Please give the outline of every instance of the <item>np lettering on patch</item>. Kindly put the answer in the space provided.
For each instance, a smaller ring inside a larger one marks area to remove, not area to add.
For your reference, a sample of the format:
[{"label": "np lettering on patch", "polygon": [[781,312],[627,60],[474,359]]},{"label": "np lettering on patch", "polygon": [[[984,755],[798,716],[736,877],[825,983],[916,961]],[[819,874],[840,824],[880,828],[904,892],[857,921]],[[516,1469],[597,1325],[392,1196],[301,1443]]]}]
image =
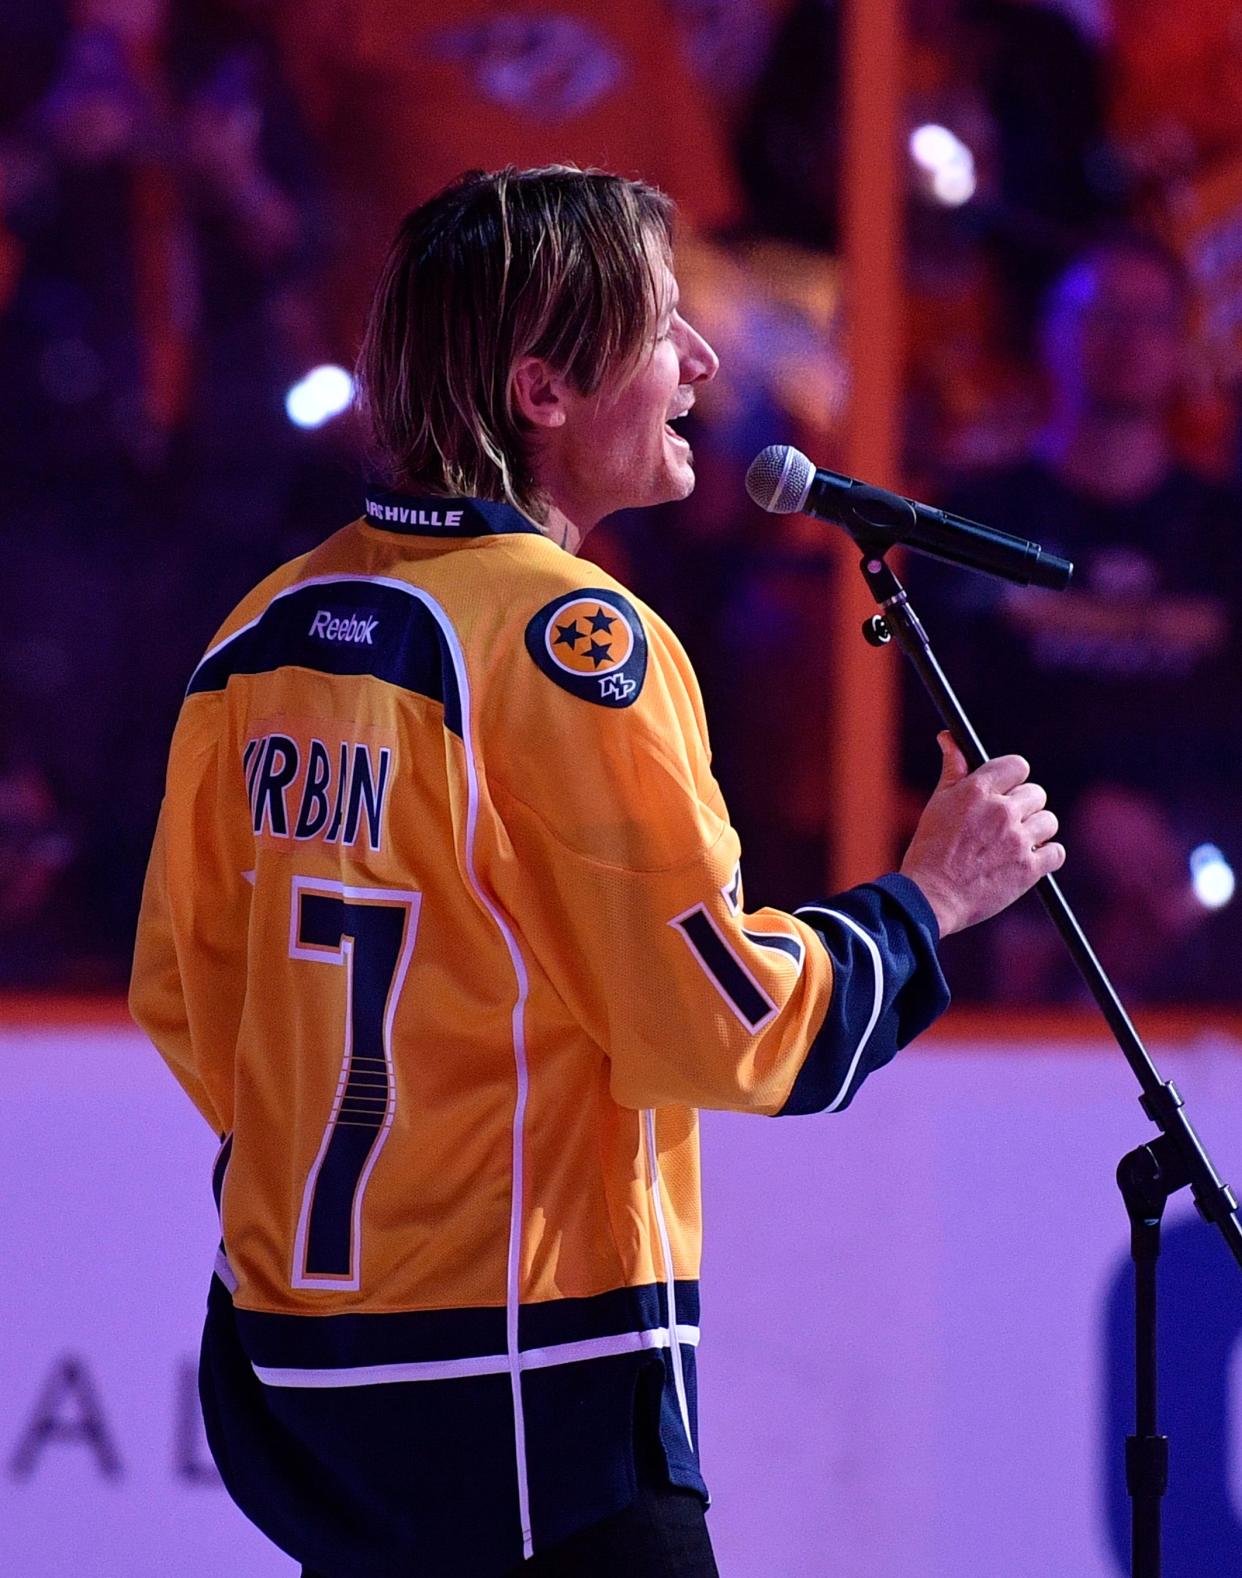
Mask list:
[{"label": "np lettering on patch", "polygon": [[588,589],[565,594],[546,605],[530,620],[525,633],[526,648],[536,664],[547,676],[571,694],[603,706],[618,708],[631,705],[641,692],[647,665],[647,642],[641,622],[631,603],[621,593]]}]

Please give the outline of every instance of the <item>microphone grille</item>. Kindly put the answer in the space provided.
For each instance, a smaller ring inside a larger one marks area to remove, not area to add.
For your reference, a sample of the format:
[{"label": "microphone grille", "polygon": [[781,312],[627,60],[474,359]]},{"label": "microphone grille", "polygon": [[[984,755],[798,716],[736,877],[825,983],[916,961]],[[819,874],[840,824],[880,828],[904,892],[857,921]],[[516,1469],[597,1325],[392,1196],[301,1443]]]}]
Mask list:
[{"label": "microphone grille", "polygon": [[807,457],[795,448],[785,445],[771,445],[756,456],[748,469],[745,480],[746,489],[753,502],[766,511],[774,513],[792,513],[801,510],[806,501],[814,475],[814,467]]}]

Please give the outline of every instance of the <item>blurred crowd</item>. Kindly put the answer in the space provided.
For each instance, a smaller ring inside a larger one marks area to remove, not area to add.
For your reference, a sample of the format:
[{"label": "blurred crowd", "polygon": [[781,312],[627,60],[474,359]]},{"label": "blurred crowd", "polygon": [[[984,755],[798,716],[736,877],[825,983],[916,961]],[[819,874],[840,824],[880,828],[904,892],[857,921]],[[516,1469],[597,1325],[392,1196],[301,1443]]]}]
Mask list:
[{"label": "blurred crowd", "polygon": [[[791,904],[815,895],[832,856],[828,778],[831,684],[818,682],[835,576],[855,572],[818,528],[758,515],[741,482],[757,449],[785,440],[838,467],[848,386],[837,195],[841,140],[841,7],[830,0],[524,0],[437,0],[0,0],[0,988],[108,989],[122,983],[169,738],[186,677],[226,611],[263,573],[357,515],[368,458],[355,416],[290,408],[288,393],[313,367],[351,366],[370,283],[400,215],[465,167],[573,159],[647,177],[677,198],[683,220],[677,263],[689,312],[722,352],[723,372],[695,409],[699,486],[689,503],[607,523],[586,550],[671,620],[703,679],[721,783],[741,833],[751,900]],[[1239,1001],[1242,898],[1232,901],[1232,869],[1242,864],[1242,463],[1237,394],[1242,307],[1242,2],[1214,0],[909,0],[906,94],[907,369],[902,477],[874,479],[1049,546],[1077,563],[1071,592],[1035,594],[910,559],[907,580],[934,641],[990,749],[1026,753],[1067,829],[1066,887],[1128,1002]],[[1028,903],[948,948],[958,997],[1005,1002],[1074,1002],[1080,990],[1039,910]],[[929,704],[909,686],[903,711],[904,834],[912,824],[937,759]]]}]

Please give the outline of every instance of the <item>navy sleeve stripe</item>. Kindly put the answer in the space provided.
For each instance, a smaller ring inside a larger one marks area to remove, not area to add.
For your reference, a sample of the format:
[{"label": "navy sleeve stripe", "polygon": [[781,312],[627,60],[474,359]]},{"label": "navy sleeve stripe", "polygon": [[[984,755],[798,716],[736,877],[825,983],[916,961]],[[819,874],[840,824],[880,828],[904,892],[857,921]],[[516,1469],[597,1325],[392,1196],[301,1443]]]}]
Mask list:
[{"label": "navy sleeve stripe", "polygon": [[828,1009],[781,1112],[785,1115],[841,1110],[848,1105],[867,1075],[891,1060],[897,1051],[935,1019],[948,1005],[949,995],[936,953],[938,931],[934,915],[915,883],[897,873],[838,895],[829,902],[801,907],[795,913],[815,930],[833,965],[833,983]]},{"label": "navy sleeve stripe", "polygon": [[799,938],[783,933],[775,933],[757,932],[743,927],[743,935],[755,945],[787,953],[801,969],[804,958],[804,946]]},{"label": "navy sleeve stripe", "polygon": [[299,582],[278,594],[259,616],[206,653],[191,679],[186,695],[223,690],[231,678],[296,667],[340,675],[368,675],[443,704],[446,727],[460,736],[462,731],[460,694],[438,607],[419,589],[395,579],[383,577],[327,576]]},{"label": "navy sleeve stripe", "polygon": [[684,938],[710,980],[742,1023],[752,1032],[757,1032],[776,1014],[776,1006],[739,959],[701,903],[669,922]]},{"label": "navy sleeve stripe", "polygon": [[881,1013],[884,996],[884,972],[879,950],[874,940],[852,919],[839,911],[807,905],[799,911],[800,915],[819,914],[843,924],[858,936],[869,954],[873,978],[873,993],[870,1015],[850,1059],[843,1081],[837,1093],[822,1110],[829,1112],[835,1111],[846,1098],[863,1054]]}]

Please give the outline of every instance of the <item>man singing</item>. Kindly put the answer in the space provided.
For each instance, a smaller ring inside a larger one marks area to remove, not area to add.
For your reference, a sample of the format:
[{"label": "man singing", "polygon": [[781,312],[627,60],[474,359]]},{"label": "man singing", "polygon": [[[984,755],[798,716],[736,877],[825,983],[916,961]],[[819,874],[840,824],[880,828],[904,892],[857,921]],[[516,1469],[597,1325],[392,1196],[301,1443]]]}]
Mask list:
[{"label": "man singing", "polygon": [[201,1385],[208,1440],[238,1505],[314,1578],[491,1578],[510,1573],[666,1578],[713,1574],[694,1406],[700,1248],[697,1107],[791,1114],[834,1111],[947,1005],[936,940],[996,912],[1063,861],[1055,820],[1016,756],[972,772],[944,737],[945,766],[900,871],[790,914],[744,905],[737,840],[712,773],[699,691],[685,654],[663,621],[575,551],[609,512],[684,498],[695,485],[691,449],[675,429],[718,359],[678,310],[669,202],[650,186],[558,167],[466,176],[405,219],[379,282],[361,356],[365,399],[388,486],[369,491],[362,517],[268,578],[231,615],[192,677],[175,737],[135,957],[132,1009],[222,1142],[213,1177],[223,1226],[203,1344]]}]

